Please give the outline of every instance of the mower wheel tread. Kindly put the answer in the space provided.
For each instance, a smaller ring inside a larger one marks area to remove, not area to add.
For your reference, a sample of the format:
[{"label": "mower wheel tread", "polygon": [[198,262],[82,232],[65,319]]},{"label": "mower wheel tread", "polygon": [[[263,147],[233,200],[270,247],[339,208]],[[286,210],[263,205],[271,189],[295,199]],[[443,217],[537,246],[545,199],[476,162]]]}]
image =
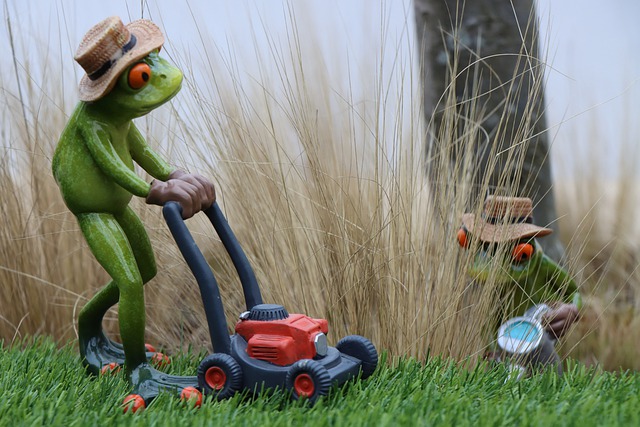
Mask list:
[{"label": "mower wheel tread", "polygon": [[227,354],[221,353],[215,353],[209,355],[203,359],[198,368],[197,373],[198,383],[206,395],[213,395],[219,400],[225,399],[233,396],[243,385],[243,375],[241,367],[233,357]]},{"label": "mower wheel tread", "polygon": [[[319,397],[327,394],[332,384],[330,375],[327,369],[315,360],[307,359],[303,359],[293,364],[287,373],[286,382],[287,387],[291,392],[294,399],[297,400],[302,397],[306,397],[310,403],[314,403]],[[306,390],[306,392],[301,393],[302,390]]]},{"label": "mower wheel tread", "polygon": [[372,342],[367,338],[357,335],[350,335],[341,339],[336,345],[336,349],[342,353],[358,359],[362,362],[361,373],[361,378],[365,379],[372,375],[376,368],[378,363],[378,354]]}]

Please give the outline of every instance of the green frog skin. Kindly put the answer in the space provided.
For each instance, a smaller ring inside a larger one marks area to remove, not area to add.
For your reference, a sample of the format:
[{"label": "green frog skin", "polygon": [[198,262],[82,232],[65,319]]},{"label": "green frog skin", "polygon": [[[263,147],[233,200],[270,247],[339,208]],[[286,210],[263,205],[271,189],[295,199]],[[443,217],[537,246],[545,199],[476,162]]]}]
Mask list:
[{"label": "green frog skin", "polygon": [[[576,283],[564,269],[543,253],[542,249],[535,239],[523,239],[517,241],[496,245],[483,244],[477,249],[468,272],[470,277],[481,283],[490,280],[494,281],[506,292],[510,292],[509,305],[506,311],[509,317],[523,315],[528,308],[536,304],[545,303],[553,307],[543,318],[547,326],[547,330],[557,337],[561,336],[577,318],[578,310],[581,306],[581,299]],[[458,236],[460,246],[467,248],[468,244],[468,237],[462,229]]]},{"label": "green frog skin", "polygon": [[[93,102],[79,102],[61,136],[53,158],[52,169],[66,205],[76,217],[81,230],[93,254],[112,280],[83,307],[78,320],[79,347],[83,361],[90,372],[98,374],[105,365],[114,362],[124,365],[135,392],[146,399],[153,398],[160,389],[179,389],[197,384],[195,378],[167,376],[149,366],[144,339],[145,327],[145,312],[143,286],[156,275],[156,265],[150,241],[141,221],[128,205],[133,195],[145,198],[147,203],[162,204],[171,199],[181,203],[185,218],[210,205],[215,197],[213,185],[200,176],[176,171],[148,146],[132,119],[142,116],[170,100],[181,89],[182,72],[154,52],[126,69],[118,78],[114,88],[105,96]],[[108,339],[101,328],[104,314],[117,303],[122,345]],[[156,179],[150,185],[134,172],[134,162]]]}]

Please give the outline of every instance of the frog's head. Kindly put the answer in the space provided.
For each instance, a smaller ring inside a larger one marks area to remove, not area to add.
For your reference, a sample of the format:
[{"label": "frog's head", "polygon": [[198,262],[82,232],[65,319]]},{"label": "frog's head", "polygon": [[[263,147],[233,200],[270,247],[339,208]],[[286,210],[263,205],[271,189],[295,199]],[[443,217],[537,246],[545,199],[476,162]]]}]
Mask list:
[{"label": "frog's head", "polygon": [[124,118],[130,119],[144,115],[168,101],[177,94],[181,87],[183,75],[180,70],[158,55],[158,51],[153,51],[148,55],[130,66],[119,76],[113,89],[105,96],[95,103]]},{"label": "frog's head", "polygon": [[182,80],[182,72],[160,57],[158,53],[164,42],[164,37],[158,27],[151,21],[142,19],[134,21],[126,25],[115,15],[100,22],[90,29],[81,41],[75,56],[76,60],[87,73],[82,77],[79,87],[80,99],[90,104],[92,109],[98,114],[106,116],[110,120],[128,120],[144,115],[172,98],[179,91]]},{"label": "frog's head", "polygon": [[500,243],[475,241],[463,226],[458,232],[457,236],[460,246],[465,249],[474,251],[468,271],[469,276],[481,282],[485,282],[489,279],[496,283],[510,283],[514,282],[521,283],[531,274],[538,271],[545,258],[541,247],[535,238],[526,238]]},{"label": "frog's head", "polygon": [[480,281],[511,282],[515,281],[519,283],[533,273],[537,271],[546,258],[536,238],[549,234],[553,230],[535,225],[532,218],[533,206],[531,199],[527,198],[489,196],[486,200],[481,214],[468,213],[463,215],[462,220],[463,225],[458,232],[457,236],[460,246],[473,252],[471,256],[473,260],[469,268],[469,272],[472,277]]}]

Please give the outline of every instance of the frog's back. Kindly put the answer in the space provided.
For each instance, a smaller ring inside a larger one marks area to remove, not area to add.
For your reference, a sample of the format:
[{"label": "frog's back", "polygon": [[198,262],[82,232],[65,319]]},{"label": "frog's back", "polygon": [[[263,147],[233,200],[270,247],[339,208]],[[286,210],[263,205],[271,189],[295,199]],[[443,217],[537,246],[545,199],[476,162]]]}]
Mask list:
[{"label": "frog's back", "polygon": [[52,171],[55,179],[58,183],[58,174],[60,173],[61,169],[62,158],[65,156],[65,152],[69,150],[69,146],[75,144],[73,143],[81,138],[80,132],[78,128],[78,117],[83,115],[84,103],[80,102],[74,110],[71,117],[67,123],[61,134],[52,159]]},{"label": "frog's back", "polygon": [[61,135],[52,160],[52,171],[67,206],[75,214],[94,212],[105,212],[118,213],[123,211],[131,199],[132,195],[102,172],[94,160],[87,145],[81,128],[82,124],[89,120],[85,112],[85,102],[80,102],[73,113]]}]

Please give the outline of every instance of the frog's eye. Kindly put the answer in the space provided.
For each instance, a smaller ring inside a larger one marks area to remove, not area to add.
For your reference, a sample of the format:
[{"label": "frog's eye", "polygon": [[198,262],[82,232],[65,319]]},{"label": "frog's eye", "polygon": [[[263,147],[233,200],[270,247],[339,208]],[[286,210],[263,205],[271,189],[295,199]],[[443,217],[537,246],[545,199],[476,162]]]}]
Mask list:
[{"label": "frog's eye", "polygon": [[469,239],[466,228],[462,227],[458,230],[457,235],[457,239],[460,246],[465,249],[469,247]]},{"label": "frog's eye", "polygon": [[151,77],[151,69],[149,65],[145,63],[138,63],[131,68],[128,75],[128,83],[131,88],[135,90],[141,89],[143,87],[148,83]]},{"label": "frog's eye", "polygon": [[530,243],[518,243],[514,248],[512,252],[512,257],[513,261],[517,263],[521,263],[529,260],[533,255],[535,250],[534,246]]}]

